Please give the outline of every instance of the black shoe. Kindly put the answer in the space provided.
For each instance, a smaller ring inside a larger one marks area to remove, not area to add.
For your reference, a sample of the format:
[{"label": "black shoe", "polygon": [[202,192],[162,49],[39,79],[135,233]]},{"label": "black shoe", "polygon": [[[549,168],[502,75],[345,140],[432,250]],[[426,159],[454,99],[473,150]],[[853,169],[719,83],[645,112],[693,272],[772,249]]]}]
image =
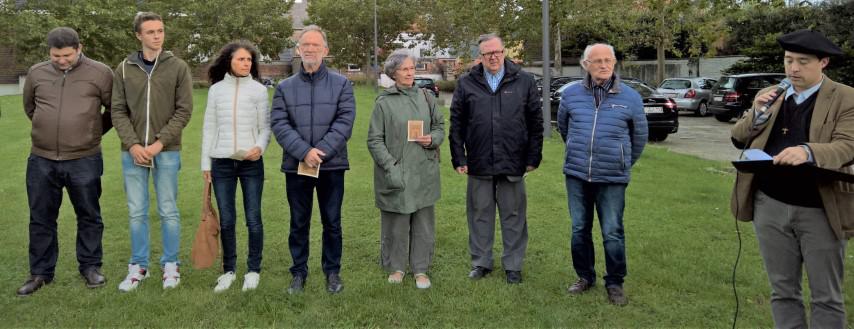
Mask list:
[{"label": "black shoe", "polygon": [[620,306],[624,306],[628,304],[628,300],[624,293],[624,292],[621,286],[615,286],[606,288],[607,292],[607,298],[610,303],[614,305]]},{"label": "black shoe", "polygon": [[294,295],[295,294],[299,294],[303,292],[306,278],[303,276],[295,275],[297,276],[293,276],[291,283],[287,290],[288,294]]},{"label": "black shoe", "polygon": [[101,273],[99,267],[92,266],[86,269],[82,273],[81,271],[81,275],[84,279],[86,283],[86,288],[97,288],[105,285],[106,281],[105,277]]},{"label": "black shoe", "polygon": [[492,270],[484,267],[479,266],[475,266],[468,275],[469,278],[473,280],[478,280],[484,277],[490,273],[492,272]]},{"label": "black shoe", "polygon": [[336,294],[341,292],[344,288],[343,283],[338,273],[332,273],[327,276],[327,290],[329,293]]},{"label": "black shoe", "polygon": [[52,278],[46,276],[38,275],[32,275],[17,291],[17,296],[22,297],[31,295],[42,287],[52,282]]},{"label": "black shoe", "polygon": [[578,278],[576,282],[571,285],[567,290],[568,293],[571,294],[575,295],[580,294],[588,290],[593,287],[593,283],[590,282],[585,279],[581,278]]},{"label": "black shoe", "polygon": [[516,271],[506,270],[506,280],[508,284],[518,284],[522,283],[522,276],[521,271]]}]

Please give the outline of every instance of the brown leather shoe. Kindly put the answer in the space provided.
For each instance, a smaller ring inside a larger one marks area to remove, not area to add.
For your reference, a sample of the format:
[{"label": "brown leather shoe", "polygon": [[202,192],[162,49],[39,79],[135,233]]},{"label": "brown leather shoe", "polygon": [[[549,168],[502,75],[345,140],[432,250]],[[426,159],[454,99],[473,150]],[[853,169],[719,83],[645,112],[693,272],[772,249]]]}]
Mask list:
[{"label": "brown leather shoe", "polygon": [[622,287],[618,286],[612,287],[606,287],[607,293],[607,297],[609,302],[614,305],[620,306],[624,306],[628,304],[628,300],[624,293]]},{"label": "brown leather shoe", "polygon": [[43,286],[52,282],[52,278],[46,276],[38,275],[32,275],[17,291],[17,296],[22,297],[29,296],[38,290]]},{"label": "brown leather shoe", "polygon": [[588,290],[593,287],[593,284],[588,281],[587,280],[582,278],[578,278],[576,282],[571,285],[567,290],[568,294],[573,294],[575,295],[580,294]]},{"label": "brown leather shoe", "polygon": [[81,276],[85,279],[87,289],[88,288],[97,288],[105,285],[106,281],[105,277],[101,273],[99,267],[92,266],[81,272]]}]

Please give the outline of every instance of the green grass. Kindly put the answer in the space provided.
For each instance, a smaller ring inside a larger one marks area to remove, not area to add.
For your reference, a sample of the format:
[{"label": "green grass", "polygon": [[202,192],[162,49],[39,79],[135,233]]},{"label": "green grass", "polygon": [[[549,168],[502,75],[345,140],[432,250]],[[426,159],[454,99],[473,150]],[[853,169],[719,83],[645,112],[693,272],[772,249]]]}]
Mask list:
[{"label": "green grass", "polygon": [[[105,138],[102,208],[105,226],[103,271],[109,280],[106,288],[87,290],[77,272],[74,252],[75,218],[67,197],[59,217],[60,255],[55,282],[29,298],[19,298],[13,293],[28,275],[28,210],[24,180],[30,125],[21,108],[21,96],[0,97],[3,114],[0,120],[0,205],[5,233],[0,240],[0,327],[502,327],[730,327],[735,304],[729,282],[737,245],[734,223],[728,207],[733,178],[727,163],[706,161],[650,146],[636,166],[628,191],[625,221],[629,274],[624,284],[631,303],[623,309],[607,305],[602,285],[579,297],[568,296],[564,290],[574,278],[569,251],[570,227],[562,171],[563,147],[557,133],[545,141],[543,165],[528,177],[529,244],[522,285],[508,286],[500,270],[481,282],[471,282],[465,277],[469,269],[465,212],[465,178],[452,172],[447,146],[442,146],[442,198],[437,205],[436,248],[432,276],[434,287],[425,292],[416,289],[410,276],[399,286],[388,285],[378,262],[379,214],[373,203],[372,162],[366,148],[366,133],[375,94],[369,88],[357,88],[358,116],[350,145],[351,169],[347,174],[343,211],[344,249],[342,274],[346,287],[343,293],[333,297],[324,292],[320,266],[320,224],[315,212],[311,241],[310,275],[305,295],[291,296],[283,293],[290,280],[290,257],[287,247],[289,215],[284,192],[284,175],[279,172],[281,148],[273,141],[265,157],[267,173],[263,204],[265,243],[262,278],[259,290],[241,294],[239,280],[228,293],[214,295],[212,289],[219,270],[193,270],[189,265],[190,247],[199,217],[202,184],[199,166],[200,136],[206,90],[195,90],[195,115],[184,133],[179,203],[182,216],[182,283],[177,290],[162,291],[158,270],[133,293],[119,293],[116,285],[123,279],[130,253],[126,202],[122,186],[118,139],[112,130]],[[744,247],[737,278],[741,306],[740,327],[771,327],[769,288],[750,224],[740,223]],[[238,276],[245,272],[246,234],[242,213],[238,221]],[[152,263],[160,256],[159,219],[152,213]],[[605,273],[598,227],[595,231],[598,273]],[[849,276],[845,288],[848,304],[854,303],[854,280]],[[496,238],[496,268],[500,269],[500,237]],[[851,270],[854,260],[850,255],[845,262]],[[849,312],[849,322],[854,322],[854,312]]]}]

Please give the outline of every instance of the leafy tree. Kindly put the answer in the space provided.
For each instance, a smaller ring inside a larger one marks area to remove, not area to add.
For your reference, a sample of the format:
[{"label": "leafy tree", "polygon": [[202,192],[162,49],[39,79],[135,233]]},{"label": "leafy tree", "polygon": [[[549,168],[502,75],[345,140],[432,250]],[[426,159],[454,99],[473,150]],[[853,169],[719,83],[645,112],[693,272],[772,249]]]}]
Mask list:
[{"label": "leafy tree", "polygon": [[[18,63],[29,65],[46,59],[47,53],[45,37],[50,30],[59,26],[68,26],[78,31],[87,56],[114,66],[130,52],[140,48],[132,27],[133,17],[140,11],[153,11],[162,15],[166,27],[166,41],[165,48],[173,51],[192,65],[196,65],[207,60],[229,41],[236,39],[247,39],[257,45],[263,54],[275,54],[288,44],[292,29],[286,13],[290,7],[290,2],[275,0],[248,0],[237,2],[221,0],[186,0],[181,2],[167,1],[133,1],[107,0],[69,1],[29,0],[22,6],[17,6],[15,1],[0,1],[0,28],[9,32],[0,37],[0,44],[11,45],[16,51]],[[224,9],[230,11],[231,15],[220,15]]]},{"label": "leafy tree", "polygon": [[[313,0],[308,3],[307,11],[309,16],[308,23],[320,26],[326,31],[331,55],[336,59],[331,65],[338,67],[343,67],[349,63],[359,63],[365,68],[372,68],[374,37],[374,2],[370,0]],[[395,49],[403,46],[399,37],[402,32],[411,31],[419,9],[415,0],[377,0],[378,46],[383,54],[388,54]]]}]

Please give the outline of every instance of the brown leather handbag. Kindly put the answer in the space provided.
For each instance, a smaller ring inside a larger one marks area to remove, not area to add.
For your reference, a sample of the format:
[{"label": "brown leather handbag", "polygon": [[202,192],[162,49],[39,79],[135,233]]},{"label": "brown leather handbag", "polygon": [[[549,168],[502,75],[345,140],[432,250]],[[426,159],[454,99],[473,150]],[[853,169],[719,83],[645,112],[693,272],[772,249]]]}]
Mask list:
[{"label": "brown leather handbag", "polygon": [[211,182],[206,182],[205,184],[202,207],[201,218],[193,243],[191,253],[191,260],[195,269],[203,269],[211,267],[218,257],[220,242],[219,236],[220,230],[220,224],[216,210],[213,209],[211,201]]}]

